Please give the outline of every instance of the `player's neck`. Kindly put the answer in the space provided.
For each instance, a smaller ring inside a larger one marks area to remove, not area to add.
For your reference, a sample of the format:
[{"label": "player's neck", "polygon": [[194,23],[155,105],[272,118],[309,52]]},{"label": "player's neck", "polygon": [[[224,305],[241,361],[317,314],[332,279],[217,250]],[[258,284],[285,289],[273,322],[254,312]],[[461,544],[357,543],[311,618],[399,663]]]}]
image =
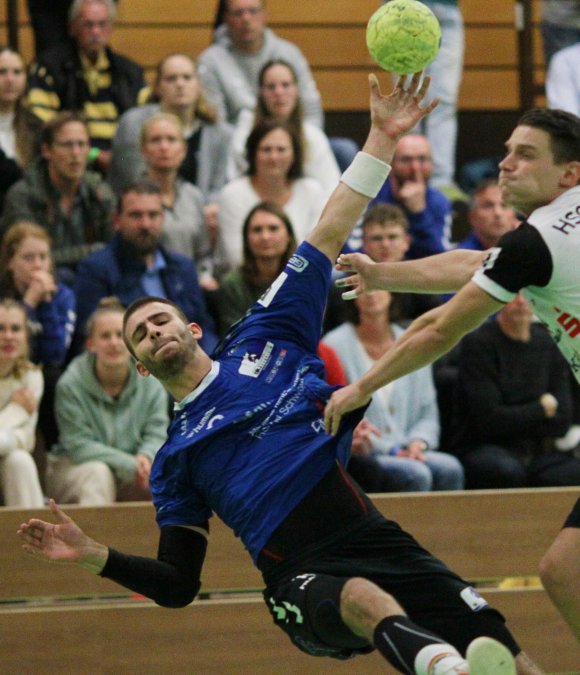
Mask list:
[{"label": "player's neck", "polygon": [[198,346],[196,350],[196,358],[184,364],[180,370],[174,375],[169,375],[162,379],[162,383],[176,401],[180,402],[193,391],[195,390],[210,371],[213,363],[210,357]]}]

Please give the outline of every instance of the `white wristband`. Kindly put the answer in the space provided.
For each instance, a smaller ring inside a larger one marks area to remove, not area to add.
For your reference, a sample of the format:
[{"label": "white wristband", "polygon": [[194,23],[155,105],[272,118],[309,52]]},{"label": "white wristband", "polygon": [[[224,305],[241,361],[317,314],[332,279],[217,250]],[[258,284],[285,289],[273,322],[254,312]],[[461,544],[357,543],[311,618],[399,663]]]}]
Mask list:
[{"label": "white wristband", "polygon": [[387,178],[391,170],[391,166],[379,159],[363,151],[357,153],[351,164],[342,175],[341,181],[353,190],[370,198],[374,198],[377,194]]}]

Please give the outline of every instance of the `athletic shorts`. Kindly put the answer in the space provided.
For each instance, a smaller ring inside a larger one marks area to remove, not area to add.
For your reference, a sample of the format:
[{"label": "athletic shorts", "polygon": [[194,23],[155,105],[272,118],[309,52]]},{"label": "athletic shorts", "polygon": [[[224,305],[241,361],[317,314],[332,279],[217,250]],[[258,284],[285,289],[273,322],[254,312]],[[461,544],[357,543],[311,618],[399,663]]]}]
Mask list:
[{"label": "athletic shorts", "polygon": [[576,503],[571,512],[568,516],[564,524],[564,527],[580,528],[580,497]]},{"label": "athletic shorts", "polygon": [[382,519],[368,524],[306,562],[300,572],[265,589],[264,597],[275,624],[284,630],[298,648],[311,655],[344,659],[372,651],[373,646],[350,631],[340,617],[340,595],[345,582],[352,577],[363,577],[373,582],[395,598],[414,622],[449,642],[464,653],[470,642],[478,636],[485,635],[495,638],[507,646],[515,656],[521,650],[505,625],[504,617],[486,602],[477,591],[424,549],[394,522]]}]

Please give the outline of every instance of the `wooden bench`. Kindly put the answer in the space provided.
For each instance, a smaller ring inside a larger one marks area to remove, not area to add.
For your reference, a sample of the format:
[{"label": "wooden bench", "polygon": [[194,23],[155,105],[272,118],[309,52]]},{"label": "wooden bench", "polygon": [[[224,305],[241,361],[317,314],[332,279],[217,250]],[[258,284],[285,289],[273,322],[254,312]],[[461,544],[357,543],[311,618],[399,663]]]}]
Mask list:
[{"label": "wooden bench", "polygon": [[[20,523],[35,514],[46,519],[47,511],[27,511],[6,508],[0,509],[0,610],[0,634],[11,659],[24,659],[28,672],[51,672],[52,667],[68,672],[163,672],[168,663],[174,672],[280,672],[331,673],[342,665],[308,658],[296,651],[281,632],[273,629],[260,597],[250,592],[262,588],[261,579],[239,541],[217,518],[212,519],[210,544],[203,574],[202,598],[183,610],[164,610],[147,601],[133,599],[117,585],[68,566],[48,565],[23,554],[15,533]],[[580,493],[574,488],[548,489],[376,495],[372,498],[382,513],[400,523],[427,548],[467,579],[478,581],[482,595],[505,614],[522,647],[548,672],[579,672],[580,649],[541,588],[498,589],[494,583],[501,578],[536,575],[538,563]],[[157,535],[152,506],[141,502],[98,508],[70,506],[65,509],[94,538],[129,552],[155,556]],[[351,662],[346,673],[375,673],[383,668],[376,655]],[[34,655],[26,648],[34,644]]]}]

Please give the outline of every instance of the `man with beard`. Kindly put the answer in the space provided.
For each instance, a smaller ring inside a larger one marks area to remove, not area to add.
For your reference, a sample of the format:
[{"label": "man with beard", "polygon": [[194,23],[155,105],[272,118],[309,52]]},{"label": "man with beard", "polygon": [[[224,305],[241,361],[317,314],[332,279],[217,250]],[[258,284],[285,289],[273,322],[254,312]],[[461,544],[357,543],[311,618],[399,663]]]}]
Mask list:
[{"label": "man with beard", "polygon": [[375,76],[371,78],[371,128],[367,141],[333,193],[317,225],[289,261],[285,269],[244,318],[233,327],[211,358],[198,344],[204,331],[164,298],[145,297],[132,304],[125,314],[123,334],[141,374],[157,376],[177,401],[168,440],[156,455],[149,481],[161,533],[157,560],[124,554],[91,539],[51,501],[56,524],[34,519],[22,524],[19,532],[27,552],[48,560],[73,563],[118,582],[171,608],[189,605],[199,590],[211,515],[214,511],[241,538],[265,580],[264,598],[274,621],[299,649],[309,654],[344,659],[376,649],[400,672],[421,675],[516,675],[515,654],[519,675],[538,673],[516,644],[500,616],[471,587],[423,549],[395,523],[384,518],[345,471],[354,427],[364,413],[364,406],[348,417],[335,438],[325,433],[322,417],[324,405],[334,388],[326,383],[323,365],[316,355],[333,263],[357,218],[387,177],[397,139],[435,107],[436,102],[420,107],[430,80],[421,85],[419,72],[405,89],[406,78],[400,78],[392,95],[382,96]]},{"label": "man with beard", "polygon": [[144,295],[153,295],[172,300],[190,321],[195,320],[203,329],[204,333],[201,344],[207,350],[212,350],[217,341],[214,324],[207,310],[194,263],[184,255],[167,250],[159,244],[163,223],[163,212],[160,189],[157,184],[148,179],[141,179],[128,186],[119,197],[118,210],[113,219],[116,234],[104,248],[86,257],[78,266],[74,288],[77,299],[78,327],[73,346],[73,353],[81,351],[84,338],[85,323],[103,297],[114,296],[125,306]]}]

